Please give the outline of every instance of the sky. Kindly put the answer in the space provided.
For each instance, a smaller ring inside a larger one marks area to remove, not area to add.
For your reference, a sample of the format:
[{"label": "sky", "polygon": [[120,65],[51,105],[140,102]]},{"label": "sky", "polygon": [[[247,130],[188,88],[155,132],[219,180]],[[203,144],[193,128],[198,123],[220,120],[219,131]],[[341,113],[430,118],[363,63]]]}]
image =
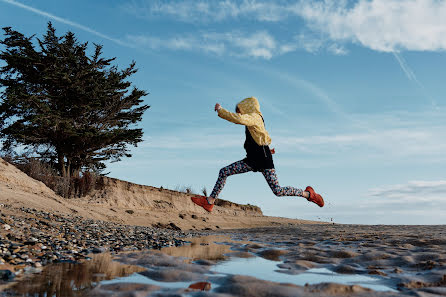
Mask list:
[{"label": "sky", "polygon": [[310,185],[324,197],[326,204],[322,209],[300,197],[275,197],[260,173],[249,173],[229,177],[220,197],[238,203],[259,205],[265,215],[356,224],[446,224],[446,85],[444,81],[446,74],[446,2],[434,0],[359,0],[355,1],[237,0],[176,0],[172,1],[142,0],[125,1],[119,0],[74,1],[60,0],[0,0],[0,27],[9,26],[27,36],[44,34],[49,20],[60,35],[72,30],[80,41],[103,45],[104,57],[116,57],[116,65],[122,69],[134,60],[139,70],[131,79],[133,85],[151,93],[143,99],[150,107],[140,124],[144,132],[143,142],[131,149],[133,156],[108,165],[109,176],[140,184],[175,189],[190,187],[199,193],[204,188],[211,192],[220,168],[244,158],[244,127],[220,119],[213,109],[216,102],[231,111],[242,98],[253,96],[259,99],[266,126],[275,149],[274,162],[281,185],[302,188]]}]

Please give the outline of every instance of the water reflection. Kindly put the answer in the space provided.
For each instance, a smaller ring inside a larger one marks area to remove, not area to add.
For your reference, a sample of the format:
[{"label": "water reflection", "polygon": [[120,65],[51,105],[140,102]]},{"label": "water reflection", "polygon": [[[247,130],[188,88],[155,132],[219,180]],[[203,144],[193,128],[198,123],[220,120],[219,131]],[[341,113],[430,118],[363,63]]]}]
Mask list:
[{"label": "water reflection", "polygon": [[[166,247],[159,250],[164,254],[176,257],[183,257],[187,258],[189,262],[200,260],[217,261],[221,261],[227,259],[227,255],[234,252],[234,250],[231,250],[231,243],[235,242],[227,236],[217,235],[212,235],[201,237],[188,239],[188,244],[182,246],[176,247]],[[238,241],[236,242],[240,244],[244,242]]]},{"label": "water reflection", "polygon": [[325,268],[314,268],[297,275],[292,275],[284,273],[285,271],[278,268],[277,262],[259,257],[246,259],[238,258],[232,258],[228,261],[223,262],[216,265],[212,268],[212,271],[225,274],[233,274],[236,270],[237,274],[251,276],[260,279],[283,283],[289,283],[302,286],[306,284],[316,284],[324,282],[330,282],[348,285],[358,285],[378,291],[383,291],[394,290],[387,286],[380,284],[379,279],[363,275],[351,275],[335,273]]},{"label": "water reflection", "polygon": [[323,282],[331,282],[347,284],[357,284],[376,290],[391,290],[391,288],[381,285],[380,279],[359,275],[340,275],[325,269],[311,269],[303,273],[296,275],[287,274],[277,266],[278,262],[270,260],[266,256],[275,255],[279,258],[285,252],[278,249],[271,249],[264,245],[255,246],[250,242],[233,241],[224,236],[206,236],[206,237],[190,239],[190,244],[178,247],[169,247],[156,251],[135,252],[122,254],[117,257],[118,260],[132,265],[126,265],[115,262],[110,254],[102,254],[94,256],[93,260],[78,264],[58,264],[47,267],[43,272],[20,282],[12,288],[7,296],[65,296],[70,297],[85,296],[89,293],[93,293],[99,296],[122,290],[132,292],[140,284],[141,290],[187,294],[192,290],[208,290],[215,291],[227,275],[236,274],[251,276],[260,279],[283,283],[289,283],[302,286],[307,283],[312,284]]},{"label": "water reflection", "polygon": [[112,255],[105,253],[93,256],[92,260],[76,264],[70,263],[63,263],[51,265],[45,268],[41,273],[26,277],[13,286],[2,295],[9,296],[59,296],[74,297],[83,296],[102,280],[108,280],[129,275],[133,273],[142,271],[146,269],[137,266],[127,265],[112,261]]}]

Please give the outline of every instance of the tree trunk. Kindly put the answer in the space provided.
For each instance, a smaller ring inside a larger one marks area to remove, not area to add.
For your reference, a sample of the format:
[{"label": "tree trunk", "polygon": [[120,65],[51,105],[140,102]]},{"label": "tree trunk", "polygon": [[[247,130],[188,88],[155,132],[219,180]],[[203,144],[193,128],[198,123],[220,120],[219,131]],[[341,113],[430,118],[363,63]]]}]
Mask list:
[{"label": "tree trunk", "polygon": [[64,155],[60,152],[58,152],[58,157],[59,169],[62,176],[62,177],[66,177],[67,176],[66,167],[65,169]]}]

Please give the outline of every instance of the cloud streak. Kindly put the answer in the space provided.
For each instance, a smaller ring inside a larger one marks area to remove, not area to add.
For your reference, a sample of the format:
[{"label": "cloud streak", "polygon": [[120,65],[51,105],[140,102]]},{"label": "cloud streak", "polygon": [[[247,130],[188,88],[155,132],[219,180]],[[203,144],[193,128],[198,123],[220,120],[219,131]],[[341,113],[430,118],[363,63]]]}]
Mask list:
[{"label": "cloud streak", "polygon": [[248,19],[263,22],[273,23],[291,21],[304,21],[304,25],[313,33],[311,38],[307,38],[306,49],[314,50],[314,44],[329,40],[333,43],[327,43],[325,47],[333,52],[346,53],[341,44],[350,43],[358,44],[376,51],[393,53],[406,50],[417,51],[446,51],[446,18],[446,2],[434,0],[413,0],[409,1],[391,0],[360,0],[353,3],[345,0],[337,1],[333,0],[311,1],[270,1],[246,0],[238,1],[232,0],[210,1],[150,1],[142,0],[126,5],[126,10],[140,16],[153,19],[158,16],[165,17],[170,17],[183,22],[219,22],[232,20],[241,21]]},{"label": "cloud streak", "polygon": [[147,18],[151,18],[159,16],[168,16],[184,22],[219,22],[247,17],[258,21],[269,22],[278,22],[291,15],[298,5],[298,3],[276,3],[272,1],[257,1],[253,0],[233,1],[229,0],[217,1],[198,1],[194,0],[168,1],[153,1],[139,0],[124,5],[124,9],[140,17]]},{"label": "cloud streak", "polygon": [[60,17],[30,6],[24,4],[13,0],[0,0],[1,1],[37,14],[58,22],[71,26],[92,34],[99,37],[113,42],[122,46],[131,47],[129,44],[120,40],[99,32],[91,28],[64,18]]},{"label": "cloud streak", "polygon": [[431,204],[442,203],[443,206],[446,206],[446,180],[439,180],[437,181],[410,181],[405,184],[398,184],[371,189],[369,192],[369,196],[379,198],[379,201],[374,201],[375,204],[393,204],[397,203],[406,204],[417,204],[422,203]]},{"label": "cloud streak", "polygon": [[278,42],[272,35],[265,31],[258,31],[251,34],[236,32],[218,33],[203,33],[199,35],[180,35],[167,38],[162,38],[143,35],[126,35],[127,40],[138,47],[148,48],[161,51],[163,50],[198,51],[219,55],[228,55],[238,57],[246,57],[266,59],[270,59],[274,56],[283,54],[293,50],[292,45],[282,42]]}]

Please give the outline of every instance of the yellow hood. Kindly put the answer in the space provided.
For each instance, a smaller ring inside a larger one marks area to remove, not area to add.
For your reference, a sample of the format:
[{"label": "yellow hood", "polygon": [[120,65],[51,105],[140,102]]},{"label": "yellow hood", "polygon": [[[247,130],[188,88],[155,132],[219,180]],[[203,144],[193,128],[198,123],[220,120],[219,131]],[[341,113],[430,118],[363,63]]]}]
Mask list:
[{"label": "yellow hood", "polygon": [[245,125],[248,129],[255,142],[259,145],[268,145],[271,143],[271,139],[269,135],[264,126],[263,118],[262,114],[260,110],[260,105],[258,101],[255,97],[246,98],[237,104],[240,113],[232,113],[222,107],[218,112],[219,117],[220,117],[236,124]]},{"label": "yellow hood", "polygon": [[254,113],[262,115],[260,111],[260,105],[258,101],[255,97],[248,97],[250,98],[246,98],[237,104],[237,106],[241,114],[249,114]]}]

